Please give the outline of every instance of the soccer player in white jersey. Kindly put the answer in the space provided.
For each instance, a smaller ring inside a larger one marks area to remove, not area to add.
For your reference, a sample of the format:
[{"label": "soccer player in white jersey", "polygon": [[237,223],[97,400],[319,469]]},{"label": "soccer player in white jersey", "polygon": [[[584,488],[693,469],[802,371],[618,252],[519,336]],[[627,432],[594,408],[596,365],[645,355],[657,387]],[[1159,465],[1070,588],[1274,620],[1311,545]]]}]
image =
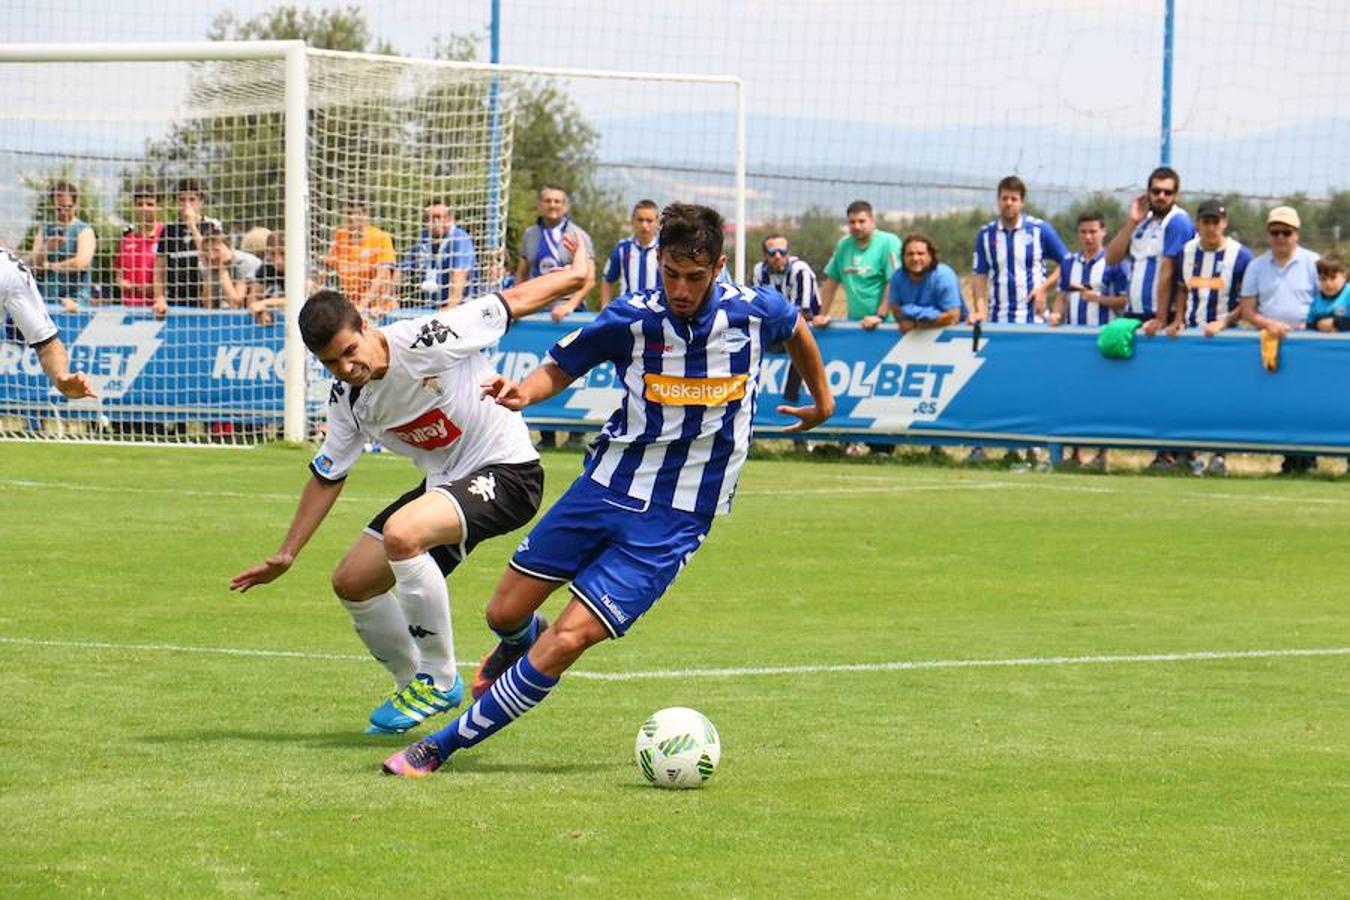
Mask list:
[{"label": "soccer player in white jersey", "polygon": [[59,393],[70,400],[96,396],[86,375],[70,372],[67,351],[59,336],[59,330],[49,315],[32,270],[11,249],[0,247],[0,301],[4,315],[14,322],[23,338],[37,354],[42,369]]},{"label": "soccer player in white jersey", "polygon": [[425,475],[417,485],[377,514],[332,573],[332,585],[364,643],[395,679],[395,692],[371,713],[368,733],[399,733],[460,704],[464,687],[456,669],[446,577],[480,541],[520,528],[535,515],[542,495],[543,473],[522,415],[483,398],[480,384],[495,373],[483,350],[500,339],[513,319],[541,310],[560,294],[580,288],[592,265],[584,247],[568,236],[571,264],[498,294],[490,294],[433,315],[397,321],[379,329],[366,323],[350,301],[334,290],[316,292],[301,310],[299,325],[305,344],[337,378],[330,395],[327,438],[310,464],[311,473],[288,531],[276,554],[234,576],[230,588],[241,591],[272,581],[287,571],[338,498],[347,475],[370,439],[414,461]]},{"label": "soccer player in white jersey", "polygon": [[[834,405],[818,348],[799,311],[774,289],[714,282],[724,262],[722,217],[706,207],[675,203],[662,212],[660,240],[663,289],[614,301],[591,323],[555,343],[547,360],[518,385],[496,376],[485,384],[485,393],[514,410],[556,395],[594,366],[608,360],[615,364],[626,395],[598,438],[583,473],[520,544],[487,607],[488,624],[501,640],[474,677],[475,704],[450,725],[384,760],[384,772],[409,777],[429,775],[452,754],[485,740],[544,699],[565,671],[592,645],[622,635],[654,604],[708,536],[715,514],[727,512],[748,449],[764,346],[784,340],[814,399],[813,406],[778,408],[800,420],[789,430],[804,431],[829,418]],[[537,609],[556,588],[569,581],[572,597],[554,624],[537,634]]]},{"label": "soccer player in white jersey", "polygon": [[605,308],[614,297],[642,291],[652,290],[661,287],[658,259],[657,231],[660,208],[651,199],[642,199],[633,207],[631,222],[632,235],[618,242],[611,252],[603,274],[599,308]]}]

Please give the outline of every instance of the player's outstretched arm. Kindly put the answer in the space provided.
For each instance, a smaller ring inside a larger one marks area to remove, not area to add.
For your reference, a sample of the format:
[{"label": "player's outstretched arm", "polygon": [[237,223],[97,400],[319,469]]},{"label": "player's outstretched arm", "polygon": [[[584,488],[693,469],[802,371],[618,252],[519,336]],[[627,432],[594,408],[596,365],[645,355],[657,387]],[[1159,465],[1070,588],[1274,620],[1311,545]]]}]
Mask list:
[{"label": "player's outstretched arm", "polygon": [[69,371],[67,351],[58,337],[42,345],[37,351],[40,363],[44,372],[62,395],[69,399],[78,399],[97,396],[84,373],[73,373]]},{"label": "player's outstretched arm", "polygon": [[312,477],[302,492],[296,512],[286,536],[277,552],[261,562],[235,575],[230,581],[230,589],[243,592],[257,585],[269,583],[285,573],[331,509],[341,492],[344,482],[327,483]]},{"label": "player's outstretched arm", "polygon": [[518,318],[540,311],[556,298],[578,292],[593,275],[592,265],[583,242],[577,241],[573,234],[564,235],[563,245],[572,255],[572,261],[567,267],[556,269],[542,276],[520,283],[501,294],[513,318]]},{"label": "player's outstretched arm", "polygon": [[482,384],[482,397],[491,397],[500,405],[517,412],[528,406],[557,395],[575,380],[556,364],[551,362],[545,362],[536,368],[521,382],[517,383],[498,375]]},{"label": "player's outstretched arm", "polygon": [[793,416],[801,420],[786,428],[788,432],[807,431],[829,418],[834,413],[835,403],[818,346],[810,328],[800,318],[791,336],[787,342],[787,350],[794,366],[801,375],[814,401],[814,405],[801,407],[779,406],[776,410],[783,414]]}]

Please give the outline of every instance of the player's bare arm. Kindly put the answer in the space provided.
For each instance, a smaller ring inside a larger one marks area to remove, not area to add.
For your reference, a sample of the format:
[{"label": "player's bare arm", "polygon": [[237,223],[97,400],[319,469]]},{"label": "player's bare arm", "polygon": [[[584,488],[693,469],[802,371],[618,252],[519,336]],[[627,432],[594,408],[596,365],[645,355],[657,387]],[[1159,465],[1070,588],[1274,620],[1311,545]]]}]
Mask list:
[{"label": "player's bare arm", "polygon": [[546,362],[531,371],[523,382],[513,382],[499,375],[482,384],[483,396],[493,398],[499,405],[515,411],[520,411],[526,407],[557,395],[567,388],[575,379],[554,363]]},{"label": "player's bare arm", "polygon": [[284,574],[316,531],[340,495],[344,482],[324,482],[313,476],[303,490],[292,523],[278,551],[261,562],[242,571],[231,579],[230,589],[242,592],[261,584],[269,583]]},{"label": "player's bare arm", "polygon": [[[795,417],[801,420],[786,428],[786,432],[797,432],[809,430],[829,418],[834,413],[835,401],[829,385],[819,348],[811,331],[804,321],[799,319],[793,333],[786,343],[788,352],[794,366],[802,375],[803,381],[815,402],[812,406],[793,407],[784,405],[777,408],[777,412]],[[545,366],[531,372],[531,377]]]},{"label": "player's bare arm", "polygon": [[65,346],[57,337],[38,348],[37,353],[43,371],[61,394],[68,399],[78,399],[97,396],[85,373],[73,373],[69,371],[68,356]]}]

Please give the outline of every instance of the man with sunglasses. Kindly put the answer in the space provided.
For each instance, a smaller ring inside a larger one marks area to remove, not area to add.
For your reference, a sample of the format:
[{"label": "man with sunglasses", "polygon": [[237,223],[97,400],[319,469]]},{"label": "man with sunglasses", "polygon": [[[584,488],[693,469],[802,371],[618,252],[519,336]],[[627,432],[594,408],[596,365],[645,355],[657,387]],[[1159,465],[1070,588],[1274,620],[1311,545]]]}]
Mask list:
[{"label": "man with sunglasses", "polygon": [[1196,232],[1193,222],[1185,210],[1178,206],[1180,180],[1177,171],[1163,165],[1149,175],[1147,193],[1134,198],[1126,221],[1112,239],[1106,250],[1106,265],[1125,264],[1129,274],[1128,303],[1121,315],[1138,319],[1144,323],[1143,331],[1151,336],[1168,325],[1175,285],[1175,258]]},{"label": "man with sunglasses", "polygon": [[[1266,226],[1270,249],[1250,262],[1243,277],[1240,292],[1240,307],[1242,318],[1253,326],[1281,339],[1290,331],[1304,328],[1309,310],[1320,289],[1316,266],[1320,254],[1299,246],[1300,215],[1293,207],[1279,206],[1269,212]],[[1280,474],[1305,472],[1316,467],[1316,456],[1296,454],[1284,456]]]},{"label": "man with sunglasses", "polygon": [[[1152,335],[1167,327],[1176,286],[1175,281],[1175,258],[1197,232],[1189,215],[1178,205],[1180,180],[1177,171],[1162,165],[1149,174],[1147,192],[1134,198],[1127,219],[1106,248],[1106,265],[1124,265],[1128,275],[1127,306],[1119,315],[1141,321],[1144,334]],[[1160,448],[1149,466],[1152,471],[1167,471],[1176,467],[1176,459],[1172,452]]]},{"label": "man with sunglasses", "polygon": [[[771,286],[784,295],[793,306],[797,308],[808,326],[822,312],[817,278],[809,263],[790,253],[788,238],[775,232],[765,236],[761,245],[765,258],[754,266],[750,287]],[[784,384],[783,396],[787,403],[795,404],[799,401],[802,382],[801,374],[790,362]],[[785,352],[785,346],[770,347],[771,352]],[[800,449],[806,447],[806,441],[797,440]]]}]

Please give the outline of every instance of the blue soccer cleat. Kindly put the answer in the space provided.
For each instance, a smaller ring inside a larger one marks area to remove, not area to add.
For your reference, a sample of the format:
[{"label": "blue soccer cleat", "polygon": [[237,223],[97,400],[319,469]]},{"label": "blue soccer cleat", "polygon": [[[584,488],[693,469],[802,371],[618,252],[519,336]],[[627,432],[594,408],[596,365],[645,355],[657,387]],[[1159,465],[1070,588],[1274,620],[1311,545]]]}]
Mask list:
[{"label": "blue soccer cleat", "polygon": [[437,689],[431,676],[419,672],[408,684],[378,706],[370,715],[366,734],[399,734],[407,731],[434,715],[446,712],[459,706],[463,699],[464,689],[463,680],[456,673],[454,686],[444,691]]}]

